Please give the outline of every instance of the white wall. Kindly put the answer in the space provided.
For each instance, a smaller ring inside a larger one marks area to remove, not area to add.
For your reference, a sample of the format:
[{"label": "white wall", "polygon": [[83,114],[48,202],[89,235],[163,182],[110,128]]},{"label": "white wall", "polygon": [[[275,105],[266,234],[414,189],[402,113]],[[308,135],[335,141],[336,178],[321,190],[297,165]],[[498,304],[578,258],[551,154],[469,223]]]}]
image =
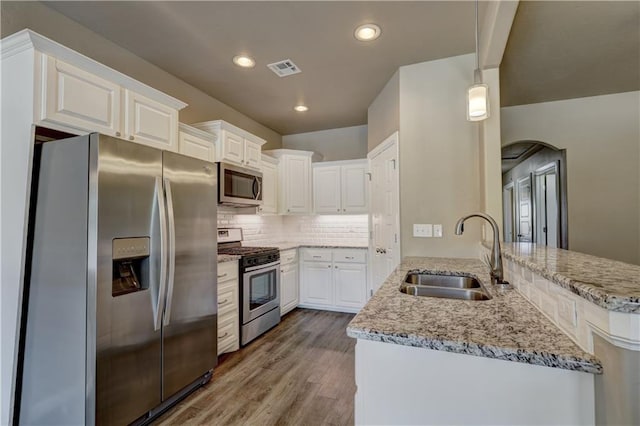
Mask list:
[{"label": "white wall", "polygon": [[567,161],[568,223],[569,249],[640,265],[640,91],[501,108],[502,145],[522,140],[535,140],[550,144],[560,149],[566,149]]},{"label": "white wall", "polygon": [[400,122],[400,73],[398,70],[390,79],[368,108],[368,152],[371,151],[393,133],[399,130]]},{"label": "white wall", "polygon": [[[466,95],[468,86],[473,84],[474,55],[470,54],[401,67],[399,72],[400,202],[402,256],[476,257],[482,223],[474,219],[466,225],[463,237],[454,235],[455,222],[465,214],[480,210],[481,202],[479,124],[466,121]],[[443,224],[443,238],[416,238],[412,237],[413,223]]]},{"label": "white wall", "polygon": [[309,151],[313,151],[323,156],[323,161],[330,161],[366,158],[367,152],[367,125],[348,127],[324,130],[298,134],[286,135],[282,137],[282,144],[283,148]]}]

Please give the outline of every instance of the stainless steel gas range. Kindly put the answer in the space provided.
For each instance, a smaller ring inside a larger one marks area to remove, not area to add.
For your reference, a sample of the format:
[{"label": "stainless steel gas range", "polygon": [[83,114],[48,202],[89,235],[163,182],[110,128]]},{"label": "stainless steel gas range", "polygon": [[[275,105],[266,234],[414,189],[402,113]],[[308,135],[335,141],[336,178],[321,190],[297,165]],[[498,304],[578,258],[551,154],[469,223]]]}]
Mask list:
[{"label": "stainless steel gas range", "polygon": [[234,228],[220,228],[218,232],[218,254],[240,255],[239,267],[240,321],[240,341],[242,346],[247,344],[280,322],[280,258],[279,249],[274,247],[242,247],[242,230]]}]

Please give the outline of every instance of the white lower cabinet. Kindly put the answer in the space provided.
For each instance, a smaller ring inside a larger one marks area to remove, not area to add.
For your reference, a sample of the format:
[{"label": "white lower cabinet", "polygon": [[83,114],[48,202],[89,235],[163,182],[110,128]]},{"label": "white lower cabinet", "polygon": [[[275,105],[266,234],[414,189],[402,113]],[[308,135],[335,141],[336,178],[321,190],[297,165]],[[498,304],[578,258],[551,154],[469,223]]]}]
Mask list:
[{"label": "white lower cabinet", "polygon": [[228,262],[218,263],[218,320],[217,355],[238,350],[239,346],[239,273],[237,260]]},{"label": "white lower cabinet", "polygon": [[297,249],[289,249],[291,250],[281,251],[281,262],[280,293],[280,311],[282,316],[294,309],[298,306],[299,300],[298,262],[297,257]]},{"label": "white lower cabinet", "polygon": [[301,307],[313,308],[349,312],[358,312],[366,302],[367,270],[365,249],[322,249],[302,248],[301,253]]}]

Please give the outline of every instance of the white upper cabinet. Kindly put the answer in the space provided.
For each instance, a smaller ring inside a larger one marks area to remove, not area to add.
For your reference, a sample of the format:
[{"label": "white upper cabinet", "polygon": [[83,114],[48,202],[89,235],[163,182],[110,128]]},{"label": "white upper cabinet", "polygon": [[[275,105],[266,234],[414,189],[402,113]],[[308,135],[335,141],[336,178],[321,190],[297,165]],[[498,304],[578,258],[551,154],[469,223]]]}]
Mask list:
[{"label": "white upper cabinet", "polygon": [[124,138],[139,143],[162,149],[174,151],[178,151],[178,114],[176,110],[129,90],[125,90],[125,106],[124,115],[125,119],[124,132]]},{"label": "white upper cabinet", "polygon": [[258,212],[265,214],[274,214],[278,213],[278,167],[279,161],[275,158],[266,155],[262,155],[262,168],[261,168],[263,176],[262,185],[262,205],[258,207]]},{"label": "white upper cabinet", "polygon": [[[95,62],[87,62],[88,58],[78,55],[77,60],[79,66],[62,61],[51,55],[36,52],[36,75],[40,75],[36,83],[36,94],[35,98],[36,121],[43,126],[76,133],[98,132],[165,150],[178,151],[178,109],[187,105],[128,78]],[[74,56],[65,51],[65,57]],[[140,94],[138,90],[146,92],[147,95]],[[85,65],[89,71],[80,67]],[[58,45],[58,50],[64,49]]]},{"label": "white upper cabinet", "polygon": [[353,160],[317,163],[313,165],[314,208],[316,213],[335,214],[344,214],[367,213],[368,209],[367,180],[366,182],[367,160]]},{"label": "white upper cabinet", "polygon": [[215,148],[213,135],[187,125],[180,123],[179,128],[178,152],[185,155],[211,162],[215,162]]},{"label": "white upper cabinet", "polygon": [[330,166],[318,167],[315,164],[313,167],[314,209],[316,213],[325,213],[334,214],[342,212],[341,203],[341,166]]},{"label": "white upper cabinet", "polygon": [[312,212],[312,176],[311,163],[314,152],[283,149],[265,151],[266,154],[276,157],[280,160],[279,167],[279,179],[278,198],[279,212],[283,214],[308,214]]},{"label": "white upper cabinet", "polygon": [[222,120],[217,120],[198,123],[191,125],[197,128],[208,132],[214,135],[215,141],[217,161],[227,162],[241,166],[258,170],[261,168],[261,149],[266,141],[242,129]]},{"label": "white upper cabinet", "polygon": [[44,76],[42,107],[38,119],[61,124],[67,124],[88,131],[95,131],[114,136],[120,136],[120,117],[121,89],[119,85],[99,77],[49,56],[43,55],[42,71]]}]

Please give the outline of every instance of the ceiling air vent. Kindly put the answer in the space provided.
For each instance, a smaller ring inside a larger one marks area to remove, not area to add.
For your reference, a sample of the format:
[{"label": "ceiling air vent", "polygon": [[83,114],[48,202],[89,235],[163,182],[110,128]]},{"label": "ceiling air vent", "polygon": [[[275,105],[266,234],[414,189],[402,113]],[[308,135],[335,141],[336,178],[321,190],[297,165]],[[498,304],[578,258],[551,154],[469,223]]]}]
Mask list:
[{"label": "ceiling air vent", "polygon": [[289,59],[288,59],[273,63],[267,65],[274,73],[280,77],[284,77],[295,74],[300,73],[302,70]]}]

